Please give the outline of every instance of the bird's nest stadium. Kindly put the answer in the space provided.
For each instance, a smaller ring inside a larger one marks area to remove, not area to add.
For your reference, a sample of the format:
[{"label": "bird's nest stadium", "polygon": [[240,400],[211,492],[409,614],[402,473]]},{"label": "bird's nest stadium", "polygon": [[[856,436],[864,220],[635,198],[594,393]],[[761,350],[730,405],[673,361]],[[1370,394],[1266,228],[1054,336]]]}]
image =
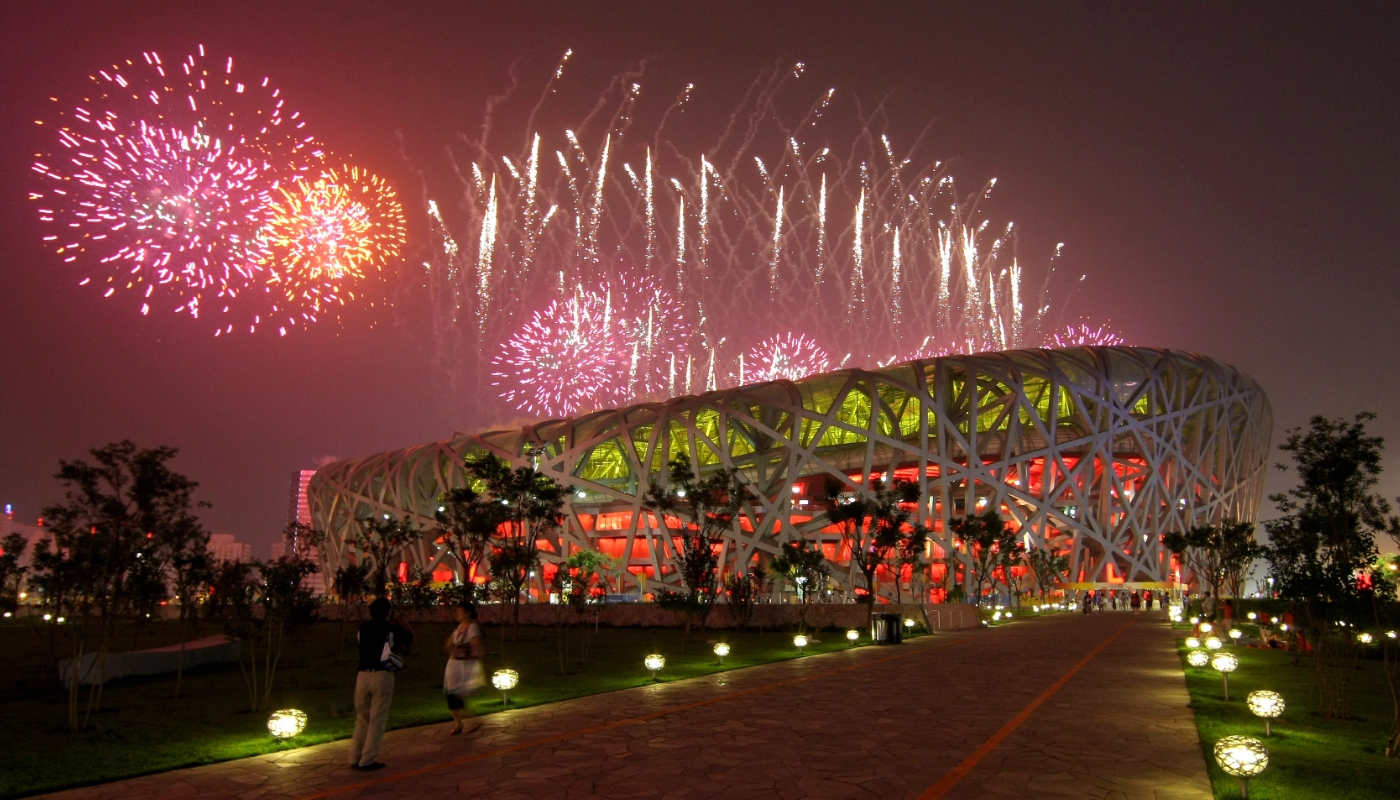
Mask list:
[{"label": "bird's nest stadium", "polygon": [[[722,544],[722,568],[731,572],[777,553],[782,543],[800,537],[820,543],[831,565],[837,591],[853,592],[860,575],[843,555],[840,534],[824,522],[824,487],[830,476],[854,492],[890,474],[920,485],[917,519],[932,526],[928,573],[920,577],[935,599],[951,585],[971,580],[967,548],[950,535],[950,519],[996,507],[1032,548],[1051,547],[1070,556],[1065,585],[1171,585],[1182,577],[1161,542],[1162,534],[1227,519],[1257,520],[1272,427],[1270,405],[1260,386],[1238,369],[1204,356],[1171,350],[1127,347],[1081,347],[942,357],[873,370],[847,369],[798,380],[763,383],[493,431],[333,463],[317,471],[308,490],[315,525],[327,532],[326,565],[331,571],[358,557],[347,534],[372,514],[402,516],[426,533],[402,558],[441,579],[469,579],[434,534],[434,515],[442,491],[465,482],[464,457],[477,450],[494,453],[517,465],[530,463],[573,488],[561,531],[541,546],[545,570],[579,548],[593,548],[617,559],[613,587],[619,591],[678,586],[672,537],[642,505],[643,495],[674,457],[687,458],[700,473],[733,466],[750,482],[756,496]],[[884,570],[878,591],[893,596],[901,577]]]}]

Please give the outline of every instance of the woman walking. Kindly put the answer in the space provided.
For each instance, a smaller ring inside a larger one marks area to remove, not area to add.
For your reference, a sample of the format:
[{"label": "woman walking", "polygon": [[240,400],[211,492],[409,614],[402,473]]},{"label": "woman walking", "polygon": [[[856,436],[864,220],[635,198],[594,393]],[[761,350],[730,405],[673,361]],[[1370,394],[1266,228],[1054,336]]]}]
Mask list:
[{"label": "woman walking", "polygon": [[454,610],[458,624],[443,646],[449,656],[444,677],[444,687],[448,707],[455,724],[449,735],[455,735],[475,731],[481,724],[473,719],[470,728],[464,729],[464,718],[470,719],[472,714],[467,702],[470,695],[484,684],[482,664],[482,638],[475,605],[470,602],[463,602]]}]

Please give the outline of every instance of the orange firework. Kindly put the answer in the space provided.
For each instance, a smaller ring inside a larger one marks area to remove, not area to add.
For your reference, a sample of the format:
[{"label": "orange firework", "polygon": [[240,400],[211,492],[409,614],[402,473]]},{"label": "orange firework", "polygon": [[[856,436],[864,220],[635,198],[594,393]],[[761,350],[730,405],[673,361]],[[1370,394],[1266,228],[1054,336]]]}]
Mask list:
[{"label": "orange firework", "polygon": [[386,180],[358,167],[346,166],[325,170],[316,179],[301,178],[279,188],[271,203],[273,218],[261,234],[271,254],[263,263],[270,271],[267,283],[304,307],[303,320],[289,319],[293,325],[314,321],[316,314],[355,297],[356,284],[378,273],[401,252],[406,237],[403,209]]}]

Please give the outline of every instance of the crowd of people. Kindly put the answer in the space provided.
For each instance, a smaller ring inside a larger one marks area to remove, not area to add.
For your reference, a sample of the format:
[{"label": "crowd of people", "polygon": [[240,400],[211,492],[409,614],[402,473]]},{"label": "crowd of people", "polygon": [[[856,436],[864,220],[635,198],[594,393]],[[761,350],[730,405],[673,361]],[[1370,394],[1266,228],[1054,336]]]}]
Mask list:
[{"label": "crowd of people", "polygon": [[1141,591],[1131,590],[1101,589],[1097,590],[1084,590],[1079,593],[1076,601],[1083,614],[1113,610],[1130,610],[1135,613],[1145,610],[1152,610],[1155,602],[1157,608],[1164,608],[1167,601],[1164,594],[1149,589]]}]

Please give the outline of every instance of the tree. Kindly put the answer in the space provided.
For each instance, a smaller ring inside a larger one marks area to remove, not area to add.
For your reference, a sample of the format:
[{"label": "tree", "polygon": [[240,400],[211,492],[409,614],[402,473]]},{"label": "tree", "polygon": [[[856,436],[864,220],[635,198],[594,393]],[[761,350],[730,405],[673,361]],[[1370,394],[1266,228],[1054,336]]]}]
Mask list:
[{"label": "tree", "polygon": [[768,585],[768,570],[761,564],[754,564],[748,573],[733,572],[724,578],[723,585],[732,618],[739,629],[746,629],[752,620],[756,605]]},{"label": "tree", "polygon": [[527,466],[512,469],[506,461],[492,454],[475,454],[467,457],[465,464],[468,475],[486,489],[474,501],[478,506],[490,503],[500,505],[504,511],[492,512],[482,509],[472,512],[488,519],[496,512],[501,515],[491,547],[490,570],[498,597],[512,606],[512,625],[518,637],[520,601],[532,573],[539,568],[539,540],[556,538],[563,524],[563,510],[567,489],[547,475]]},{"label": "tree", "polygon": [[270,703],[276,671],[280,665],[287,636],[313,620],[317,601],[305,584],[307,578],[319,569],[314,562],[293,552],[277,559],[264,562],[245,563],[230,561],[220,563],[214,570],[208,605],[210,617],[221,622],[227,633],[242,640],[239,662],[252,711],[265,710]]},{"label": "tree", "polygon": [[[78,622],[74,637],[73,674],[69,676],[69,724],[72,731],[87,727],[94,709],[100,708],[106,659],[118,619],[146,613],[154,594],[165,592],[158,563],[161,553],[154,544],[199,526],[193,512],[196,483],[168,467],[178,450],[168,447],[142,449],[128,439],[89,451],[93,461],[61,461],[56,478],[64,487],[64,501],[43,510],[54,546],[40,548],[32,559],[37,588],[43,593],[45,603]],[[79,717],[79,685],[92,674],[100,677],[89,692],[85,712]],[[94,654],[84,675],[77,674],[91,638]]]},{"label": "tree", "polygon": [[821,548],[812,546],[805,538],[784,543],[779,554],[771,562],[772,575],[781,577],[793,586],[801,606],[800,617],[801,629],[805,631],[807,607],[813,597],[820,599],[826,587],[831,572]]},{"label": "tree", "polygon": [[845,493],[843,483],[829,478],[826,485],[827,520],[840,530],[844,548],[849,554],[851,565],[862,575],[866,594],[861,600],[872,605],[867,610],[867,618],[871,616],[876,598],[875,575],[878,568],[887,563],[891,555],[909,535],[912,512],[900,506],[918,501],[919,489],[913,482],[897,480],[891,483],[871,477],[867,491],[851,494]]},{"label": "tree", "polygon": [[902,602],[899,583],[904,571],[908,570],[910,577],[910,593],[921,602],[926,601],[922,578],[929,565],[925,560],[925,550],[930,539],[931,529],[924,524],[913,527],[899,542],[895,556],[896,576],[896,601]]},{"label": "tree", "polygon": [[1217,526],[1195,526],[1185,532],[1172,532],[1163,536],[1163,545],[1181,560],[1201,587],[1208,589],[1216,599],[1224,596],[1239,597],[1245,575],[1253,562],[1264,555],[1264,549],[1255,539],[1253,523],[1227,520]]},{"label": "tree", "polygon": [[1294,602],[1303,631],[1315,651],[1315,685],[1320,713],[1329,718],[1349,717],[1347,691],[1357,655],[1356,645],[1338,621],[1355,619],[1374,602],[1374,586],[1358,579],[1377,556],[1376,534],[1400,535],[1400,520],[1391,514],[1388,501],[1371,491],[1379,480],[1383,439],[1367,434],[1366,423],[1376,417],[1364,411],[1350,421],[1313,416],[1307,428],[1292,428],[1280,449],[1289,455],[1299,480],[1298,486],[1270,497],[1283,515],[1265,523],[1271,541],[1265,553],[1279,598]]},{"label": "tree", "polygon": [[979,515],[968,515],[951,521],[954,535],[965,543],[971,557],[970,570],[974,581],[975,601],[980,606],[984,587],[989,585],[995,590],[996,571],[1002,568],[1009,592],[1010,588],[1009,564],[1019,559],[1024,547],[1017,540],[1016,533],[1005,522],[996,509],[991,509]]},{"label": "tree", "polygon": [[[662,525],[670,530],[676,539],[676,562],[686,592],[663,594],[663,602],[686,613],[686,635],[694,623],[703,626],[717,598],[718,564],[718,548],[722,546],[724,533],[731,531],[748,496],[748,488],[737,471],[731,468],[720,469],[704,478],[697,477],[687,460],[677,457],[669,465],[668,481],[651,485],[643,501],[644,505],[662,517]],[[680,524],[672,530],[665,521],[668,516]]]},{"label": "tree", "polygon": [[10,533],[0,543],[0,610],[11,612],[17,611],[20,591],[27,568],[20,565],[20,560],[28,543],[24,536],[18,533]]},{"label": "tree", "polygon": [[461,565],[463,582],[471,582],[485,559],[493,539],[506,519],[505,507],[498,503],[483,502],[483,496],[471,487],[457,487],[442,493],[435,517],[442,531],[446,546]]},{"label": "tree", "polygon": [[1069,567],[1069,556],[1057,552],[1048,547],[1041,547],[1030,552],[1027,557],[1027,563],[1031,570],[1039,597],[1043,601],[1048,590],[1054,587],[1062,575],[1066,573]]},{"label": "tree", "polygon": [[387,596],[391,570],[398,562],[397,558],[404,548],[419,536],[419,532],[403,521],[384,514],[382,518],[368,517],[361,520],[359,525],[352,529],[352,543],[372,564],[369,585],[371,592],[377,597]]}]

